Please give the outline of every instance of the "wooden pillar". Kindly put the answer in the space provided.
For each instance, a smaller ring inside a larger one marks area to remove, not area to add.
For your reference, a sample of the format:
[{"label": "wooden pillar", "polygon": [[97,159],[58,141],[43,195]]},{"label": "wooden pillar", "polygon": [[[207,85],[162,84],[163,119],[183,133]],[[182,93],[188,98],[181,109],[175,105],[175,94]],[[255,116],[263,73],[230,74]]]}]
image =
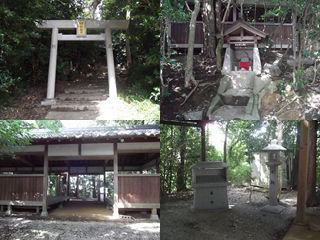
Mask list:
[{"label": "wooden pillar", "polygon": [[106,42],[105,40],[106,47],[107,63],[108,73],[109,93],[109,97],[113,99],[117,98],[117,90],[116,83],[115,70],[113,53],[112,40],[111,31],[110,27],[106,27],[108,28],[105,28],[105,34]]},{"label": "wooden pillar", "polygon": [[57,58],[58,38],[58,28],[54,28],[52,29],[51,46],[50,56],[49,67],[48,79],[47,94],[47,99],[54,99],[55,92],[56,68]]},{"label": "wooden pillar", "polygon": [[43,200],[41,216],[44,217],[48,216],[47,207],[47,200],[48,182],[48,145],[45,145],[44,158],[43,176]]},{"label": "wooden pillar", "polygon": [[200,125],[201,123],[201,161],[206,161],[206,150],[205,135],[205,122],[201,121]]},{"label": "wooden pillar", "polygon": [[68,174],[67,189],[67,195],[69,201],[70,198],[70,167],[68,167]]},{"label": "wooden pillar", "polygon": [[114,172],[114,196],[113,213],[113,217],[117,218],[119,217],[118,204],[118,148],[117,143],[114,143],[114,158],[113,162]]},{"label": "wooden pillar", "polygon": [[105,162],[104,164],[104,168],[103,183],[103,189],[104,187],[103,192],[104,193],[103,200],[105,204],[106,201],[106,178],[105,173],[106,175],[105,166]]},{"label": "wooden pillar", "polygon": [[301,121],[301,128],[300,145],[299,158],[298,179],[298,185],[297,206],[297,211],[295,221],[296,224],[305,224],[306,222],[305,216],[306,202],[307,183],[308,169],[308,132],[309,122],[305,120]]}]

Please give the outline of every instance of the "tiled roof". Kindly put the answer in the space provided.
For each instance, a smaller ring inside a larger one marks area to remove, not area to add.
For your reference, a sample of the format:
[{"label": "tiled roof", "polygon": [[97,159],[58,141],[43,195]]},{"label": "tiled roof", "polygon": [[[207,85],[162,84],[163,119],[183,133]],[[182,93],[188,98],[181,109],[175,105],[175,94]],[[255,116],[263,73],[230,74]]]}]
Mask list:
[{"label": "tiled roof", "polygon": [[137,126],[132,126],[110,127],[101,127],[79,128],[61,128],[59,131],[55,132],[51,130],[43,129],[38,129],[30,131],[31,138],[34,140],[44,140],[63,139],[78,138],[76,139],[87,138],[101,138],[108,137],[106,138],[129,137],[160,137],[160,129],[159,125],[139,125]]}]

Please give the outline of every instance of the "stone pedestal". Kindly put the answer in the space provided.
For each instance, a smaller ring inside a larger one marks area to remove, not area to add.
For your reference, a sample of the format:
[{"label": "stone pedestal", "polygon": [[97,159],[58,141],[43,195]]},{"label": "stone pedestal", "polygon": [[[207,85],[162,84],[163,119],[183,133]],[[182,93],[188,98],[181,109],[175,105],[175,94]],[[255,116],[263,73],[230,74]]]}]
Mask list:
[{"label": "stone pedestal", "polygon": [[278,173],[278,166],[281,165],[281,161],[270,161],[266,163],[269,167],[270,171],[269,190],[269,204],[262,208],[262,211],[274,213],[280,213],[286,208],[278,204],[277,193],[279,188]]}]

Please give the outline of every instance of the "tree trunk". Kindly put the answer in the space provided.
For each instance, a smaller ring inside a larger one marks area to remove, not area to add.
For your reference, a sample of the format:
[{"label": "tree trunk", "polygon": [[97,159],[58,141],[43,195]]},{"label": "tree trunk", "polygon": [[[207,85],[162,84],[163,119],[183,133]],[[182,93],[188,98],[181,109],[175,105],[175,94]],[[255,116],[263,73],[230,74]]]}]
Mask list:
[{"label": "tree trunk", "polygon": [[224,148],[223,155],[223,160],[226,164],[227,162],[227,145],[228,133],[230,121],[227,121],[225,131],[224,147],[223,150]]},{"label": "tree trunk", "polygon": [[92,19],[96,19],[95,14],[98,6],[101,2],[101,0],[93,0],[92,4],[91,5],[91,13]]},{"label": "tree trunk", "polygon": [[192,84],[195,84],[195,79],[193,73],[193,59],[195,36],[196,20],[200,10],[200,4],[199,0],[195,0],[195,5],[194,10],[192,13],[189,27],[188,46],[188,51],[186,63],[185,74],[185,87],[191,87]]},{"label": "tree trunk", "polygon": [[172,186],[173,170],[172,172],[173,168],[173,161],[175,156],[174,155],[174,150],[173,150],[175,147],[173,141],[174,141],[173,126],[170,127],[170,128],[172,148],[170,162],[169,161],[168,177],[169,180],[168,185],[168,193],[170,194],[172,191]]},{"label": "tree trunk", "polygon": [[216,9],[215,7],[216,13],[216,34],[217,32],[216,36],[218,37],[218,43],[216,49],[216,62],[217,68],[220,72],[222,69],[222,59],[223,41],[223,35],[221,19],[221,0],[216,0]]},{"label": "tree trunk", "polygon": [[307,207],[311,207],[316,205],[317,204],[316,191],[316,170],[317,150],[317,121],[309,121],[308,143],[308,155],[309,159],[308,170],[307,193]]},{"label": "tree trunk", "polygon": [[215,1],[213,0],[204,0],[203,5],[203,15],[202,13],[203,19],[204,39],[203,51],[204,55],[210,58],[214,58],[215,56],[216,42],[215,34],[216,36],[216,29],[215,24],[216,26],[215,19]]},{"label": "tree trunk", "polygon": [[180,162],[178,167],[177,176],[177,192],[186,190],[185,177],[185,161],[186,143],[186,130],[184,126],[181,126],[180,129],[180,151]]},{"label": "tree trunk", "polygon": [[[126,31],[126,51],[127,63],[127,67],[129,70],[132,65],[132,57],[130,45],[130,41],[129,36],[130,36],[129,27]],[[131,13],[130,10],[127,10],[126,15],[126,21],[127,19],[130,23],[130,17]]]},{"label": "tree trunk", "polygon": [[293,189],[296,189],[298,184],[298,177],[299,157],[300,140],[301,130],[301,122],[299,121],[297,121],[297,126],[296,149],[295,157],[293,161],[293,164],[291,176],[292,176],[291,183]]}]

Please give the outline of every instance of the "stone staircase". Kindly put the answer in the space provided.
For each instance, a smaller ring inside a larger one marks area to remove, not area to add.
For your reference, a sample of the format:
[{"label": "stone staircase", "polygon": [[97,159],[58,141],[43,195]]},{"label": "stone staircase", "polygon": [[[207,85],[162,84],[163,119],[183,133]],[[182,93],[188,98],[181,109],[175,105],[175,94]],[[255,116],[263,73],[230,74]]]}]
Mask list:
[{"label": "stone staircase", "polygon": [[210,120],[231,120],[235,119],[248,120],[259,120],[258,108],[255,102],[254,90],[256,79],[256,74],[252,71],[232,71],[222,79],[219,87],[217,96],[214,98],[208,111],[208,116]]},{"label": "stone staircase", "polygon": [[57,94],[55,103],[51,105],[51,108],[46,117],[46,119],[59,120],[77,119],[81,120],[85,120],[96,119],[99,115],[99,106],[108,99],[108,95],[105,86],[93,85],[85,89],[66,89],[61,93]]}]

